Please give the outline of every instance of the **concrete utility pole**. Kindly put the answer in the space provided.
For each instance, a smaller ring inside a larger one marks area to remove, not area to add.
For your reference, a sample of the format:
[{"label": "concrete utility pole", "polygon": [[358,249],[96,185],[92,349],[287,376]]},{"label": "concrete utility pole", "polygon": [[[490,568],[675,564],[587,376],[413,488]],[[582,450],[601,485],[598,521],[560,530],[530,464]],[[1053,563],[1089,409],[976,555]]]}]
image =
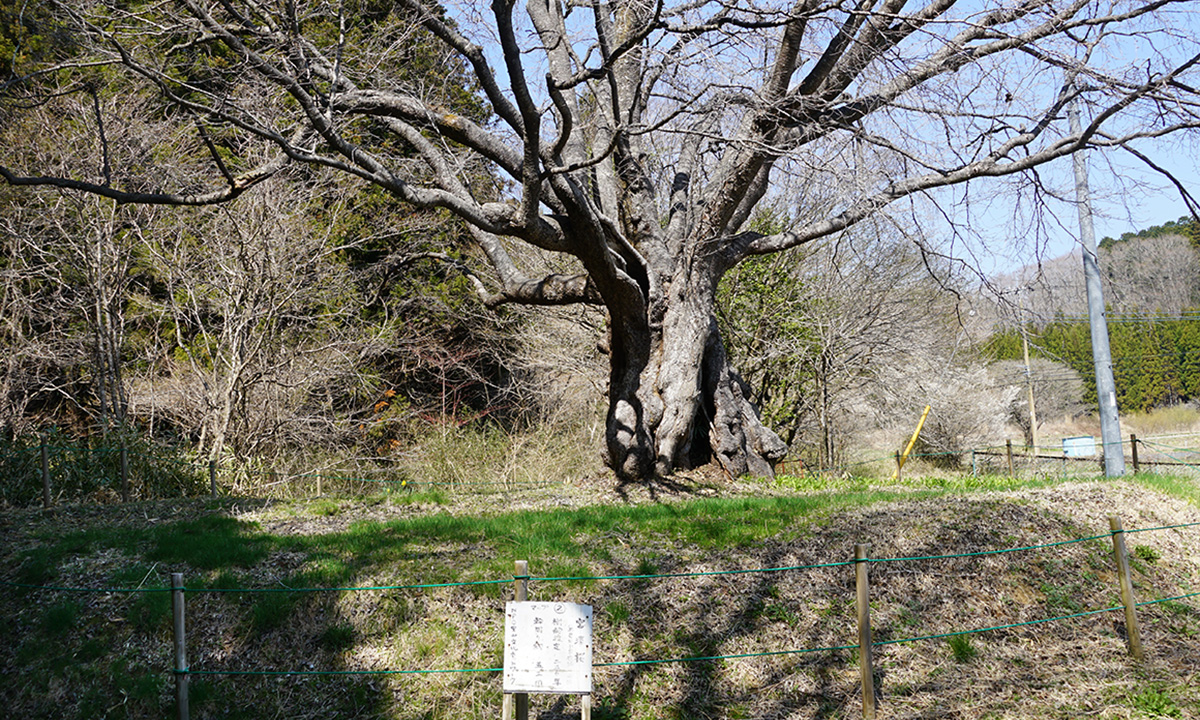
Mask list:
[{"label": "concrete utility pole", "polygon": [[[1106,477],[1117,477],[1125,474],[1125,467],[1105,310],[1088,186],[1086,155],[1081,149],[1072,155],[1073,159],[1081,240],[1096,386],[1100,416],[1103,453]],[[1077,96],[1067,107],[1071,133],[1077,136],[1081,131]]]},{"label": "concrete utility pole", "polygon": [[1024,289],[1018,289],[1018,305],[1020,312],[1019,322],[1021,329],[1024,362],[1027,381],[1029,413],[1030,419],[1030,443],[1031,455],[1036,456],[1038,443],[1037,428],[1037,420],[1034,397],[1034,385],[1028,346],[1028,327],[1025,321],[1023,303],[1020,292]]}]

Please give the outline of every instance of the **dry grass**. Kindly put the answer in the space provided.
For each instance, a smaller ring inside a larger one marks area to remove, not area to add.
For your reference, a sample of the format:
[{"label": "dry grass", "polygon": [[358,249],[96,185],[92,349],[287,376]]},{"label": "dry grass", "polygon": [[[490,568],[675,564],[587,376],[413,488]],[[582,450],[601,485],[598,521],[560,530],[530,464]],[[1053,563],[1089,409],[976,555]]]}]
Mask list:
[{"label": "dry grass", "polygon": [[1145,413],[1137,413],[1123,418],[1123,424],[1127,431],[1143,436],[1147,436],[1166,433],[1200,433],[1200,409],[1191,404],[1181,404],[1168,407],[1158,408]]},{"label": "dry grass", "polygon": [[[596,662],[596,691],[596,720],[671,718],[861,718],[859,674],[854,651],[834,650],[638,665],[620,663],[831,648],[854,643],[853,568],[841,566],[782,572],[565,583],[533,582],[532,598],[583,601],[596,607]],[[1148,658],[1139,664],[1126,656],[1121,613],[1106,613],[967,636],[956,648],[945,638],[878,646],[875,675],[881,718],[1200,718],[1200,612],[1194,599],[1143,607],[1139,612]],[[711,547],[631,526],[578,535],[576,543],[591,548],[587,569],[603,576],[811,565],[849,560],[855,543],[869,543],[872,558],[926,557],[1020,547],[1104,534],[1109,513],[1120,513],[1128,530],[1200,521],[1200,508],[1129,483],[1083,482],[1006,492],[900,497],[882,503],[797,514],[781,532],[736,546]],[[260,622],[262,596],[209,593],[188,595],[191,667],[272,670],[399,670],[498,667],[504,591],[483,587],[307,594],[278,609],[274,622]],[[164,624],[135,627],[126,597],[0,591],[6,623],[29,632],[0,650],[1,702],[19,717],[160,717],[170,712],[169,635]],[[1107,539],[990,556],[872,563],[872,614],[877,642],[1066,616],[1115,604],[1116,588]],[[365,676],[195,677],[193,717],[314,718],[463,718],[499,714],[500,688],[496,672]],[[598,481],[442,503],[338,502],[336,512],[307,513],[304,505],[226,504],[215,511],[249,521],[271,537],[328,537],[333,544],[368,521],[382,533],[403,531],[402,519],[440,513],[482,517],[517,508],[583,507],[598,503],[679,505],[713,496],[762,495],[762,486],[721,483],[717,476],[696,476],[671,487],[614,489]],[[15,511],[0,517],[7,581],[23,551],[47,541],[47,530],[169,522],[203,510],[162,504],[65,511],[54,517]],[[353,581],[359,586],[442,579],[458,568],[509,554],[503,536],[462,541],[395,538],[405,555],[362,568]],[[1128,535],[1131,548],[1141,547],[1136,582],[1141,600],[1184,594],[1200,584],[1200,527]],[[195,578],[213,578],[199,569],[155,567],[143,559],[110,550],[72,554],[58,569],[56,583],[90,585],[131,564],[145,563],[150,582],[176,568]],[[275,550],[231,578],[247,586],[273,586],[328,562],[313,551]],[[126,663],[128,675],[161,677],[149,700],[133,690],[99,686],[115,656]],[[532,696],[531,717],[547,720],[580,716],[576,698]],[[33,639],[47,632],[46,607],[78,603],[54,647],[34,646]],[[63,678],[27,686],[29,666]],[[528,557],[533,575],[546,575],[555,558]],[[104,647],[84,652],[88,636],[105,639]]]}]

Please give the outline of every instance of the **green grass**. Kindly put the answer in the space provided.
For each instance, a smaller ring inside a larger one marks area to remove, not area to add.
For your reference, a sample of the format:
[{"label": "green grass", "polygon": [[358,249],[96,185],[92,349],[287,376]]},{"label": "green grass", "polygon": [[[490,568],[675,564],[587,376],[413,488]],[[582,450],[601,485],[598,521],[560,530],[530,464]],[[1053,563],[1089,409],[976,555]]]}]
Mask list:
[{"label": "green grass", "polygon": [[[658,580],[544,582],[546,577],[585,578],[594,575],[653,575],[730,551],[763,558],[773,546],[822,534],[849,543],[859,540],[836,524],[842,512],[890,501],[956,497],[976,491],[1053,484],[988,477],[914,481],[910,488],[880,491],[849,482],[843,492],[813,487],[800,496],[699,499],[673,502],[461,515],[437,511],[413,518],[358,520],[337,531],[308,536],[270,533],[258,524],[227,517],[218,505],[207,515],[149,526],[112,526],[40,537],[40,545],[18,555],[13,576],[38,585],[69,575],[81,557],[114,549],[130,561],[96,576],[112,587],[162,588],[170,572],[183,572],[191,590],[283,589],[501,580],[505,583],[442,591],[381,590],[361,593],[195,592],[187,598],[199,617],[221,617],[219,638],[209,639],[204,647],[227,647],[226,665],[238,667],[243,654],[261,644],[336,662],[360,645],[384,641],[412,649],[412,655],[382,660],[384,666],[459,667],[455,652],[473,645],[472,625],[492,622],[478,618],[457,626],[448,625],[446,611],[485,598],[510,597],[514,558],[531,560],[535,598],[596,599],[598,620],[612,630],[611,637],[634,635],[638,658],[722,654],[705,627],[659,628],[648,607],[661,586]],[[84,691],[62,717],[98,717],[123,697],[144,717],[159,716],[170,675],[131,664],[122,647],[163,648],[157,662],[169,656],[170,596],[152,591],[104,599],[66,597],[26,611],[35,631],[13,655],[49,677],[72,677],[81,663],[108,692]],[[1097,572],[1111,560],[1100,540],[1094,549],[1067,559],[1046,558],[1028,562],[1030,587],[1040,589],[1046,607],[1065,616],[1099,603]],[[794,601],[773,584],[762,587],[759,599],[737,611],[745,626],[783,634],[804,626],[814,613],[824,620],[816,627],[843,626],[853,604],[826,599]],[[421,695],[414,680],[405,685],[373,680],[342,680],[334,703],[350,717],[382,716],[393,693]],[[1194,707],[1193,696],[1168,683],[1116,699],[1151,718]],[[685,717],[695,708],[642,700],[636,694],[604,702],[604,717]],[[249,691],[225,680],[198,681],[198,707],[238,707]],[[892,609],[905,635],[963,628],[925,628],[922,607],[908,598]],[[350,515],[349,498],[288,503],[295,515]],[[1196,611],[1181,602],[1160,605],[1179,632],[1197,632]],[[1056,538],[1095,534],[1076,519],[1053,516]],[[967,635],[947,639],[954,660],[965,664],[979,651]],[[970,513],[939,525],[950,538],[976,528],[979,519]],[[1181,493],[1194,492],[1194,484],[1141,475],[1134,482],[1166,483]],[[1130,554],[1147,565],[1158,560],[1156,549],[1137,545]],[[707,609],[717,616],[739,605],[716,595]],[[471,678],[437,678],[453,694]],[[249,680],[244,685],[266,696],[268,683]],[[663,604],[690,602],[686,593],[674,593]],[[378,501],[400,502],[421,496],[415,492]],[[665,678],[668,669],[649,668],[646,677]],[[721,710],[731,717],[744,709],[732,702]],[[34,593],[16,590],[12,596],[27,604]],[[449,711],[435,708],[428,717],[447,718]],[[688,667],[689,678],[711,672]],[[982,514],[991,500],[978,499]],[[72,637],[69,647],[54,639]]]},{"label": "green grass", "polygon": [[1151,547],[1143,545],[1136,545],[1133,549],[1132,555],[1140,560],[1151,563],[1157,562],[1161,557],[1161,553],[1155,549]]},{"label": "green grass", "polygon": [[341,510],[341,504],[333,499],[326,498],[309,503],[307,509],[308,514],[319,516],[336,516]]},{"label": "green grass", "polygon": [[1162,475],[1155,473],[1131,474],[1125,478],[1154,491],[1186,501],[1195,506],[1200,507],[1200,484],[1195,477],[1190,477],[1178,475]]},{"label": "green grass", "polygon": [[202,587],[214,590],[231,590],[245,587],[248,583],[242,580],[236,572],[228,569],[222,569],[213,573],[211,577],[206,580],[190,583],[194,586]]},{"label": "green grass", "polygon": [[59,555],[51,549],[39,548],[26,553],[15,574],[14,581],[21,584],[41,586],[51,583],[58,576],[58,569]]},{"label": "green grass", "polygon": [[970,661],[975,658],[978,652],[972,641],[971,636],[967,635],[955,635],[948,638],[948,644],[951,650],[952,655],[956,662],[965,663]]},{"label": "green grass", "polygon": [[51,606],[46,609],[42,617],[41,630],[46,636],[52,638],[60,634],[65,633],[75,628],[81,611],[80,603],[73,601],[65,601]]},{"label": "green grass", "polygon": [[[40,585],[54,579],[57,568],[69,557],[109,548],[146,560],[110,578],[115,585],[137,585],[154,567],[207,572],[220,587],[233,585],[237,570],[258,565],[274,552],[298,553],[306,558],[306,584],[346,585],[367,569],[390,566],[414,572],[411,582],[464,582],[512,577],[512,558],[546,559],[534,572],[539,576],[590,576],[595,565],[609,562],[609,550],[585,539],[606,534],[613,528],[627,529],[634,543],[694,546],[700,550],[759,545],[767,540],[787,541],[800,536],[833,513],[897,499],[920,499],[958,493],[941,479],[929,487],[911,492],[861,490],[845,493],[825,492],[789,497],[701,499],[677,503],[630,506],[607,505],[570,509],[521,511],[502,515],[462,516],[438,513],[402,520],[359,520],[343,531],[315,536],[277,536],[263,532],[257,525],[218,514],[146,528],[101,528],[50,539],[44,547],[27,552],[16,573],[19,581]],[[490,557],[428,569],[415,562],[412,549],[433,543],[490,547]],[[989,489],[1012,486],[1013,480],[979,479]],[[636,568],[632,574],[655,574],[652,561],[650,566]],[[334,505],[316,504],[318,513]],[[204,583],[193,576],[184,582]]]},{"label": "green grass", "polygon": [[628,606],[623,600],[615,600],[606,604],[604,611],[610,624],[615,625],[626,623],[629,619],[631,614]]},{"label": "green grass", "polygon": [[[585,577],[595,574],[593,567],[610,563],[609,551],[600,544],[585,541],[617,527],[628,529],[635,543],[691,546],[703,550],[792,540],[833,513],[895,499],[918,499],[964,492],[948,479],[937,479],[912,492],[858,490],[843,493],[822,492],[790,497],[702,499],[676,503],[633,506],[595,506],[569,510],[531,510],[506,514],[468,517],[439,513],[404,520],[359,520],[343,531],[314,537],[270,535],[256,525],[218,514],[145,528],[98,528],[47,539],[45,546],[27,552],[17,568],[16,581],[31,584],[50,584],[66,559],[108,548],[145,560],[118,571],[107,580],[114,586],[161,586],[165,572],[191,569],[186,583],[231,589],[239,583],[237,570],[261,564],[271,553],[286,552],[304,556],[304,585],[348,585],[370,568],[391,567],[409,576],[408,582],[467,582],[511,577],[513,558],[544,559],[534,572],[541,577]],[[493,552],[466,563],[423,568],[410,549],[431,543],[490,547]],[[1171,495],[1197,496],[1196,483],[1163,476],[1139,476],[1134,480]],[[1009,478],[984,477],[960,482],[990,489],[1022,485]],[[1065,610],[1076,610],[1061,589],[1043,588],[1049,604]],[[341,506],[332,500],[310,504],[319,515]],[[647,558],[632,574],[656,574],[653,558]],[[1152,563],[1153,548],[1135,546],[1134,557]],[[261,624],[273,625],[271,602],[263,601]],[[495,594],[499,589],[481,585],[478,592]]]},{"label": "green grass", "polygon": [[300,594],[280,591],[260,594],[254,604],[251,615],[251,626],[256,634],[264,634],[281,627],[288,622],[292,614],[304,597]]},{"label": "green grass", "polygon": [[1136,710],[1151,718],[1181,718],[1185,716],[1174,700],[1163,687],[1151,686],[1130,697],[1130,706]]},{"label": "green grass", "polygon": [[346,622],[342,622],[327,627],[319,636],[319,643],[323,648],[335,652],[343,651],[354,646],[356,639],[356,632],[354,626]]},{"label": "green grass", "polygon": [[220,515],[210,515],[199,519],[166,524],[146,531],[144,538],[132,539],[135,543],[138,539],[151,545],[146,555],[148,559],[170,564],[186,564],[196,569],[213,570],[231,567],[249,567],[262,561],[275,544],[275,540],[261,533],[251,524]]},{"label": "green grass", "polygon": [[165,633],[167,629],[171,615],[171,598],[169,592],[147,592],[135,595],[129,603],[125,615],[127,622],[138,631],[148,633]]}]

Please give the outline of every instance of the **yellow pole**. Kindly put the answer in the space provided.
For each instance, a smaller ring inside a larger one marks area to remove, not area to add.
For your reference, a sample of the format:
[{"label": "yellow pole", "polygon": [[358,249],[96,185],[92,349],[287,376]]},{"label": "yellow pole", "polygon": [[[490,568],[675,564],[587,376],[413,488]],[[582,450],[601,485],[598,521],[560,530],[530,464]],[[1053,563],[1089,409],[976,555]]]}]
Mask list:
[{"label": "yellow pole", "polygon": [[[927,417],[931,410],[931,406],[926,405],[915,430],[911,438],[901,456],[899,462],[900,467],[902,467],[918,438],[920,432]],[[899,468],[892,474],[892,479],[898,479]]]}]

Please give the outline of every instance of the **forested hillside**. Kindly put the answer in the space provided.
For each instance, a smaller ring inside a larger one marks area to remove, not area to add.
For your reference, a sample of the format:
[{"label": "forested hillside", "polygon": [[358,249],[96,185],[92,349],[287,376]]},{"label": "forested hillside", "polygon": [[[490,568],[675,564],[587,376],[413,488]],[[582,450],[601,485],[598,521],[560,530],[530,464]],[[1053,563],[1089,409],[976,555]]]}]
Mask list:
[{"label": "forested hillside", "polygon": [[[1119,408],[1129,412],[1145,412],[1157,407],[1200,399],[1200,310],[1192,310],[1184,314],[1172,316],[1110,314],[1108,326]],[[1089,327],[1086,318],[1057,319],[1046,325],[1027,329],[1031,355],[1067,365],[1085,380],[1085,401],[1089,406],[1096,403],[1094,368]],[[996,334],[988,343],[987,352],[996,359],[1019,360],[1023,357],[1021,329],[1010,329]]]},{"label": "forested hillside", "polygon": [[[1200,221],[1185,217],[1115,238],[1106,237],[1100,245],[1100,266],[1103,274],[1108,326],[1119,407],[1125,412],[1142,412],[1161,406],[1200,400]],[[1022,336],[1028,341],[1031,356],[1066,365],[1084,379],[1086,404],[1096,403],[1094,371],[1082,273],[1076,254],[1046,262],[1035,275],[1026,270],[1000,281],[1009,284],[1025,282],[1020,309],[1011,309],[1011,313],[986,343],[985,355],[997,360],[1019,360],[1023,357]]]},{"label": "forested hillside", "polygon": [[[8,439],[52,431],[66,440],[104,446],[134,435],[186,451],[194,458],[263,467],[298,458],[308,465],[351,459],[394,460],[429,437],[485,419],[513,428],[544,420],[550,411],[566,413],[561,398],[590,368],[586,350],[562,369],[538,337],[551,332],[567,348],[582,316],[543,313],[535,329],[521,307],[484,308],[470,266],[480,255],[462,224],[445,211],[403,204],[381,188],[315,166],[274,167],[234,204],[177,208],[125,203],[64,188],[24,191],[0,184],[0,422]],[[268,158],[246,154],[227,127],[200,128],[203,143],[192,147],[155,109],[157,88],[124,84],[110,66],[74,67],[84,51],[69,16],[49,11],[11,14],[0,8],[0,80],[6,81],[0,112],[0,139],[8,162],[27,162],[50,170],[76,163],[99,169],[105,183],[124,183],[147,191],[164,180],[150,165],[164,157],[198,183],[203,163],[215,159],[230,174]],[[422,84],[425,96],[475,122],[486,122],[491,112],[462,73],[463,62],[435,51],[404,8],[363,4],[350,34],[392,44],[385,58],[345,59],[343,72],[387,73],[399,82]],[[206,88],[229,87],[221,55],[193,48],[179,78]],[[489,169],[478,164],[465,172],[470,183],[496,185]],[[12,88],[20,81],[37,109],[26,113]],[[521,257],[538,268],[544,259],[532,248]],[[104,115],[108,123],[97,139],[90,121]],[[563,383],[549,388],[541,376],[557,376]],[[62,83],[78,92],[54,93]],[[385,140],[361,138],[378,148]]]},{"label": "forested hillside", "polygon": [[314,174],[302,186],[283,178],[267,182],[230,212],[221,209],[162,213],[52,192],[8,202],[0,223],[0,302],[2,359],[0,420],[10,434],[25,434],[54,426],[70,437],[96,440],[130,426],[167,443],[189,445],[201,457],[245,459],[316,450],[378,457],[412,444],[431,428],[460,425],[485,417],[513,424],[534,421],[551,397],[535,378],[549,358],[535,358],[528,313],[483,308],[462,270],[456,226],[437,214],[383,207],[369,189],[342,187]]}]

